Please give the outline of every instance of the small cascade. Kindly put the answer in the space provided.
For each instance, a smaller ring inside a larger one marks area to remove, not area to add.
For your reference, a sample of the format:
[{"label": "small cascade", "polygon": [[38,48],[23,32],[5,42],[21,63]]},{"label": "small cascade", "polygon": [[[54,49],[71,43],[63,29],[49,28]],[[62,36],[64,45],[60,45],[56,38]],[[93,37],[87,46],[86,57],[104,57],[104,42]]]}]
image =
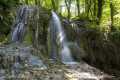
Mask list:
[{"label": "small cascade", "polygon": [[61,21],[60,20],[55,12],[53,12],[53,14],[50,25],[50,36],[51,50],[51,56],[57,59],[58,55],[56,54],[58,54],[57,51],[56,40],[58,40],[59,45],[60,43],[60,48],[61,60],[62,62],[68,64],[72,62],[73,62],[72,55],[71,57],[71,52],[67,44],[69,43],[67,42],[65,33],[62,27]]},{"label": "small cascade", "polygon": [[63,62],[72,62],[73,61],[72,58],[70,49],[68,48],[69,47],[64,45],[64,47],[61,51],[61,57]]},{"label": "small cascade", "polygon": [[26,30],[26,26],[24,25],[26,25],[29,18],[28,19],[28,14],[31,15],[29,14],[30,12],[29,8],[28,10],[29,6],[24,6],[20,8],[16,16],[16,18],[13,30],[11,39],[11,43],[19,43],[23,41],[25,34]]},{"label": "small cascade", "polygon": [[33,13],[36,9],[37,11],[37,12],[35,16],[36,16],[36,32],[34,42],[37,43],[38,43],[38,36],[39,30],[38,32],[39,28],[39,8],[37,6],[33,6],[26,5],[22,6],[21,6],[17,13],[14,25],[12,34],[11,39],[11,43],[21,43],[24,39],[26,31],[27,25],[29,20],[33,18]]},{"label": "small cascade", "polygon": [[34,41],[34,43],[38,44],[39,39],[38,41],[39,37],[39,8],[37,8],[37,12],[36,19],[36,31]]},{"label": "small cascade", "polygon": [[50,56],[55,57],[53,58],[58,59],[57,52],[57,50],[55,44],[56,37],[55,36],[56,32],[55,29],[56,27],[54,26],[56,26],[53,21],[53,17],[50,22],[50,43],[51,47],[50,45],[51,50],[50,48],[51,53],[50,51]]}]

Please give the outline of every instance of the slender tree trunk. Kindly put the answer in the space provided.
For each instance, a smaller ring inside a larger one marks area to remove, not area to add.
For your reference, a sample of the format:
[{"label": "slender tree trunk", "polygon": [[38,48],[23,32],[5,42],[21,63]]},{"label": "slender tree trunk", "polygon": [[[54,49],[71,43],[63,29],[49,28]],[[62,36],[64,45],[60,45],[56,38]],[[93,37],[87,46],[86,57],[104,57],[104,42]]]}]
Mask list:
[{"label": "slender tree trunk", "polygon": [[69,4],[68,13],[68,17],[69,19],[71,15],[70,12],[71,4],[71,0],[67,3]]},{"label": "slender tree trunk", "polygon": [[41,3],[41,1],[40,0],[39,1],[39,7]]},{"label": "slender tree trunk", "polygon": [[110,2],[110,6],[111,12],[111,31],[113,31],[113,17],[114,13],[113,15],[114,10],[113,12],[113,6],[112,2]]},{"label": "slender tree trunk", "polygon": [[70,17],[70,7],[68,10],[68,20]]},{"label": "slender tree trunk", "polygon": [[26,4],[28,4],[28,0],[26,0],[25,3]]},{"label": "slender tree trunk", "polygon": [[[87,13],[87,17],[86,17],[88,20],[88,17],[91,5],[91,0],[90,1],[90,3],[88,7]],[[92,13],[92,12],[91,11],[91,13]]]},{"label": "slender tree trunk", "polygon": [[35,0],[35,5],[37,5],[37,0]]},{"label": "slender tree trunk", "polygon": [[96,0],[94,0],[94,15],[96,18]]},{"label": "slender tree trunk", "polygon": [[68,20],[70,18],[71,14],[70,13],[71,1],[71,0],[67,3],[67,2],[68,1],[64,0],[65,2],[66,8],[67,6],[68,14]]},{"label": "slender tree trunk", "polygon": [[98,17],[100,22],[102,11],[103,0],[98,0],[98,10],[97,19]]},{"label": "slender tree trunk", "polygon": [[89,12],[88,11],[88,0],[85,0],[85,13]]},{"label": "slender tree trunk", "polygon": [[79,1],[80,0],[76,0],[77,4],[78,14],[79,17],[80,15],[80,5],[78,4],[80,4]]},{"label": "slender tree trunk", "polygon": [[55,3],[54,0],[51,0],[53,9],[53,11],[56,11]]},{"label": "slender tree trunk", "polygon": [[93,19],[94,17],[92,13],[92,10],[90,8],[91,15]]}]

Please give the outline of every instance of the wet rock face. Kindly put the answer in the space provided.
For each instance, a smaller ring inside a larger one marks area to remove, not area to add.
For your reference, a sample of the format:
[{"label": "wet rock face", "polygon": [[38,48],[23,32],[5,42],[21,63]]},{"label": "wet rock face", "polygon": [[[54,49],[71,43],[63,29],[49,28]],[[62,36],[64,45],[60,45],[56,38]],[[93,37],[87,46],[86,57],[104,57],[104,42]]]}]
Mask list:
[{"label": "wet rock face", "polygon": [[113,39],[107,36],[105,32],[98,29],[91,29],[93,28],[89,29],[85,31],[83,31],[82,36],[82,41],[84,45],[84,48],[86,52],[86,56],[85,59],[90,63],[100,68],[106,72],[106,73],[113,74],[116,76],[120,76],[120,67],[119,69],[120,63],[120,58],[117,57],[120,56],[119,51],[119,45],[117,48],[117,44],[116,46],[111,40]]},{"label": "wet rock face", "polygon": [[14,70],[19,70],[33,68],[44,68],[45,66],[45,65],[42,60],[41,60],[37,57],[32,54],[37,54],[35,53],[37,52],[33,51],[33,47],[31,46],[29,46],[21,44],[11,44],[4,47],[5,48],[0,47],[0,64],[1,62],[0,67],[0,75],[4,75],[6,74],[6,70],[11,70],[9,71]]},{"label": "wet rock face", "polygon": [[[33,44],[37,42],[33,40],[35,40],[35,39],[37,28],[38,30],[37,35],[39,36],[38,39],[37,45],[38,44],[43,45],[47,43],[47,35],[48,31],[47,30],[49,27],[49,23],[52,15],[51,11],[47,9],[40,6],[38,6],[36,7],[38,8],[31,13],[33,14],[31,19],[29,20],[27,26],[26,24],[27,29],[25,37],[23,41],[23,43],[28,44]],[[36,23],[36,17],[37,19],[38,17],[38,21]],[[34,8],[35,7],[37,6],[32,6],[30,6]],[[39,14],[37,14],[37,18],[36,15],[37,11]],[[38,27],[39,28],[36,27],[37,25]],[[38,11],[39,9],[39,13]]]},{"label": "wet rock face", "polygon": [[84,28],[87,26],[84,26],[84,24],[78,21],[69,20],[63,17],[62,16],[62,21],[63,25],[66,35],[67,38],[70,43],[68,45],[70,49],[72,56],[78,60],[81,61],[81,60],[84,56],[85,52],[83,48],[81,48],[81,41],[80,37],[81,39],[80,35],[83,27]]},{"label": "wet rock face", "polygon": [[0,76],[5,76],[7,74],[6,71],[7,70],[1,69],[0,70]]},{"label": "wet rock face", "polygon": [[[4,69],[8,69],[15,68],[16,70],[16,63],[22,64],[20,65],[23,66],[25,65],[25,59],[27,62],[27,60],[29,56],[27,54],[20,52],[6,52],[4,53],[3,53],[0,55],[1,59],[1,67]],[[21,68],[23,67],[17,66]]]},{"label": "wet rock face", "polygon": [[80,61],[81,61],[82,58],[84,53],[86,52],[76,44],[78,43],[73,42],[69,42],[71,43],[68,43],[68,45],[70,49],[72,56],[76,59]]},{"label": "wet rock face", "polygon": [[[36,27],[39,23],[39,30],[38,34],[39,36],[39,40],[38,38],[39,42],[37,43],[41,44],[45,44],[47,43],[47,39],[49,24],[50,20],[52,15],[51,10],[45,8],[40,6],[35,6],[25,5],[15,5],[17,6],[10,8],[12,9],[9,14],[5,16],[5,20],[0,20],[1,23],[2,21],[2,25],[0,27],[0,44],[6,44],[11,42],[15,43],[13,42],[18,42],[22,43],[20,42],[27,44],[33,44],[35,39],[34,40],[36,33],[36,29],[37,29]],[[14,31],[18,33],[14,33],[14,35],[13,40],[11,40],[11,37],[13,34],[12,30],[13,31],[16,30]],[[24,9],[20,11],[21,7],[24,7],[25,6],[25,8],[22,8]],[[38,19],[36,23],[36,18],[40,19],[39,20]],[[16,27],[17,25],[19,29],[16,29]],[[24,35],[22,38],[21,35],[22,35],[24,34]],[[24,28],[24,30],[20,30],[23,28]],[[17,15],[17,13],[19,14],[21,15]],[[15,34],[16,34],[18,35],[15,36]],[[23,13],[23,14],[20,13],[24,12]],[[19,40],[17,40],[17,39],[21,39]],[[23,20],[23,24],[22,22]],[[7,35],[7,39],[6,37]],[[15,41],[14,39],[15,39],[16,39]],[[38,13],[40,14],[37,14]],[[23,31],[25,32],[22,32]]]},{"label": "wet rock face", "polygon": [[120,57],[119,59],[120,53],[119,55],[120,51],[120,44],[117,42],[120,42],[119,36],[118,38],[116,35],[106,34],[104,30],[101,30],[97,28],[88,28],[82,23],[84,22],[78,21],[71,21],[64,18],[62,18],[63,20],[63,24],[66,34],[67,32],[68,41],[75,42],[76,42],[79,47],[78,50],[74,44],[71,44],[69,47],[71,48],[71,52],[74,57],[78,60],[81,60],[81,58],[88,62],[89,63],[97,67],[102,69],[103,70],[107,73],[117,75],[115,76],[120,76]]}]

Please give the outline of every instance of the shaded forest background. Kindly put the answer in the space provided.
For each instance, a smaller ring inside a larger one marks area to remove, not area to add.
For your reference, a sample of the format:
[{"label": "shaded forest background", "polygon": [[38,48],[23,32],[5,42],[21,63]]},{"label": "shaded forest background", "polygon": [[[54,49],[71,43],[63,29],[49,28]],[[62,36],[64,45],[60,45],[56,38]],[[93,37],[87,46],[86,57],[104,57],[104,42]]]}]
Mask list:
[{"label": "shaded forest background", "polygon": [[[0,7],[0,19],[3,19],[3,16],[7,14],[4,14],[4,12],[9,13],[10,6],[13,6],[15,4],[22,4],[37,5],[45,7],[59,13],[65,17],[69,18],[70,19],[76,18],[78,19],[85,20],[90,27],[92,27],[91,25],[96,25],[94,26],[99,25],[100,28],[104,28],[103,27],[108,31],[112,31],[119,30],[120,20],[120,0],[1,0],[0,3],[1,4]],[[88,22],[90,22],[91,23],[90,21],[92,21],[92,24],[90,25]]]}]

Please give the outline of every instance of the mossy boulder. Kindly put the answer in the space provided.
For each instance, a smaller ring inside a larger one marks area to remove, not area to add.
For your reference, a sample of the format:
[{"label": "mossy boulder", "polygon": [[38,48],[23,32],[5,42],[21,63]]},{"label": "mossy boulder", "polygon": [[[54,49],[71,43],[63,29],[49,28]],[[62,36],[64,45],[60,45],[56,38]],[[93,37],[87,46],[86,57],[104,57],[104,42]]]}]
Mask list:
[{"label": "mossy boulder", "polygon": [[15,9],[16,11],[15,7],[11,7],[9,12],[5,13],[4,12],[3,18],[0,18],[0,31],[1,29],[0,34],[0,44],[6,44],[10,42],[11,33],[13,24],[14,24],[14,20],[15,16],[14,18],[15,11],[14,13]]},{"label": "mossy boulder", "polygon": [[[107,73],[117,75],[115,76],[119,76],[120,68],[119,69],[120,63],[120,57],[119,59],[120,53],[120,43],[119,43],[120,41],[119,32],[117,31],[110,33],[104,32],[106,31],[96,27],[92,28],[88,28],[87,26],[85,26],[84,22],[77,20],[69,20],[63,17],[62,16],[62,20],[65,31],[66,32],[68,41],[72,42],[76,42],[79,47],[78,51],[77,49],[76,51],[76,47],[72,45],[70,46],[72,55],[78,60],[80,61],[82,57],[82,60],[84,60],[90,64],[94,66],[96,66],[96,67],[101,69]],[[81,56],[81,51],[83,51],[82,54]]]},{"label": "mossy boulder", "polygon": [[85,49],[86,53],[86,57],[84,59],[91,64],[103,70],[107,73],[117,75],[115,76],[119,76],[120,68],[119,69],[120,64],[119,60],[120,61],[119,55],[120,57],[119,51],[119,47],[117,47],[117,45],[112,42],[112,38],[108,37],[107,33],[105,32],[103,31],[105,30],[101,30],[98,28],[88,28],[90,29],[86,29],[85,31],[82,31],[81,38],[81,40],[83,44],[83,48]]}]

